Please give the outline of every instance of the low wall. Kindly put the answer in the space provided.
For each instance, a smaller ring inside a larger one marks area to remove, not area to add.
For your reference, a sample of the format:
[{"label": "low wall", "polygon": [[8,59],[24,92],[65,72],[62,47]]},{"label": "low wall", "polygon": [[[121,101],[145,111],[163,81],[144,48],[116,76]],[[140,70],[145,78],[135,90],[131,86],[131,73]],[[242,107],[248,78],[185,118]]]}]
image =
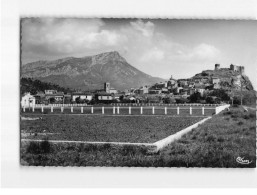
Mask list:
[{"label": "low wall", "polygon": [[222,105],[215,108],[215,114],[219,114],[221,111],[225,110],[225,109],[230,107],[230,104],[224,104],[226,105]]},{"label": "low wall", "polygon": [[201,124],[210,119],[212,117],[208,117],[182,130],[161,140],[154,143],[155,146],[156,144],[156,151],[154,152],[157,152],[161,150],[172,143],[173,142],[179,139],[185,134],[189,132],[193,129],[197,127]]}]

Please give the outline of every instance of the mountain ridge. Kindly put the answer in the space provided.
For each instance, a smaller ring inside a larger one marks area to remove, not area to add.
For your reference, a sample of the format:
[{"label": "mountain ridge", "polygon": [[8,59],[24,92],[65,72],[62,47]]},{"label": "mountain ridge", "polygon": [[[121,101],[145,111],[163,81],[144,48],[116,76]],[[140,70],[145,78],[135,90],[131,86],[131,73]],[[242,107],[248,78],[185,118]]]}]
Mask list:
[{"label": "mountain ridge", "polygon": [[30,78],[35,78],[42,81],[52,82],[64,87],[75,88],[85,90],[102,89],[104,82],[110,82],[112,87],[121,90],[128,89],[134,87],[140,87],[140,86],[153,84],[157,82],[164,81],[164,79],[156,77],[153,77],[137,69],[131,65],[116,51],[107,52],[91,56],[87,56],[80,58],[71,57],[48,61],[45,60],[28,63],[23,65],[21,71],[21,77]]}]

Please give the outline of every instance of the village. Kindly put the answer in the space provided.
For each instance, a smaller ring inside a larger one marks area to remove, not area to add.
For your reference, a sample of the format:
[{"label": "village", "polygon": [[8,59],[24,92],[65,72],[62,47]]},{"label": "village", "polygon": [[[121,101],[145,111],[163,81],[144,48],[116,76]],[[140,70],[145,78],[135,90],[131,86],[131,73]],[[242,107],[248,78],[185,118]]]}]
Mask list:
[{"label": "village", "polygon": [[[197,103],[220,103],[222,102],[216,97],[210,95],[213,90],[221,88],[220,83],[220,78],[207,75],[206,76],[196,77],[188,79],[175,79],[171,76],[169,80],[164,82],[160,82],[150,86],[150,85],[141,86],[140,88],[135,88],[127,89],[123,91],[111,87],[111,83],[107,82],[103,83],[103,89],[92,91],[75,91],[71,93],[65,93],[61,91],[53,90],[38,91],[36,95],[31,95],[29,91],[22,97],[21,104],[22,107],[29,107],[33,106],[37,104],[43,104],[47,105],[52,104],[91,104],[89,105],[98,104],[123,103],[162,103],[166,104],[179,103],[185,103],[190,102],[190,98],[193,94],[197,94],[201,97],[201,101]],[[231,64],[229,70],[236,71],[244,74],[244,67]],[[215,71],[220,70],[220,64],[215,64]],[[210,101],[206,102],[206,99],[208,100]]]}]

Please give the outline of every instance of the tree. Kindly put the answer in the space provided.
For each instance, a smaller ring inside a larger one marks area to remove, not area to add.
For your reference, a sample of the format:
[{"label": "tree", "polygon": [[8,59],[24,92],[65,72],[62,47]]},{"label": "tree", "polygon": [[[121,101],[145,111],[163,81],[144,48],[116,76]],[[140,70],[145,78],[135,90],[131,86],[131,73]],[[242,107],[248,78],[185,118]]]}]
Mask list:
[{"label": "tree", "polygon": [[240,105],[241,101],[239,96],[235,96],[233,102],[234,105]]},{"label": "tree", "polygon": [[55,103],[55,99],[56,98],[53,97],[49,98],[50,105],[51,104]]},{"label": "tree", "polygon": [[68,104],[71,103],[71,98],[69,98],[65,97],[64,100],[64,104]]},{"label": "tree", "polygon": [[189,101],[185,98],[178,98],[180,99],[176,99],[176,103],[182,103],[183,104],[188,102]]},{"label": "tree", "polygon": [[123,101],[124,97],[124,95],[121,95],[119,98],[120,101]]},{"label": "tree", "polygon": [[78,105],[80,102],[80,95],[79,97],[75,98],[75,101]]},{"label": "tree", "polygon": [[166,104],[170,104],[171,102],[170,98],[169,97],[165,97],[164,99],[163,97],[163,103]]},{"label": "tree", "polygon": [[221,101],[229,101],[230,99],[229,95],[228,95],[224,89],[216,89],[209,95],[213,96],[217,96],[216,97],[220,98]]},{"label": "tree", "polygon": [[220,104],[221,103],[221,99],[217,97],[216,99],[215,97],[214,103],[216,104]]},{"label": "tree", "polygon": [[201,99],[201,94],[198,92],[195,93],[191,95],[190,95],[189,99],[191,103],[200,103],[200,101],[202,98]]},{"label": "tree", "polygon": [[206,96],[206,103],[210,104],[214,104],[214,99],[212,97],[208,96],[207,98]]},{"label": "tree", "polygon": [[204,76],[208,76],[208,73],[204,72],[202,72],[201,75]]},{"label": "tree", "polygon": [[31,78],[21,78],[20,83],[20,89],[21,95],[25,93],[25,92],[29,92],[33,95],[40,91],[42,91],[46,90],[51,89],[64,92],[65,93],[71,92],[72,91],[71,89],[62,87],[56,84],[46,82],[42,82],[39,80],[35,80]]},{"label": "tree", "polygon": [[93,105],[97,103],[97,102],[95,98],[94,98],[88,102],[90,105]]}]

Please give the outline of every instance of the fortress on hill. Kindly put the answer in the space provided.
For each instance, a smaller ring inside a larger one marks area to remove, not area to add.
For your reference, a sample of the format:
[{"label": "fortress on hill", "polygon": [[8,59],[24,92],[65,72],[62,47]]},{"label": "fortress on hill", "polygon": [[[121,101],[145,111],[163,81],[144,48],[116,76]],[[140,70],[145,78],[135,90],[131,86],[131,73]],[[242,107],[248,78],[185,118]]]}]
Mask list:
[{"label": "fortress on hill", "polygon": [[[244,66],[239,66],[231,64],[229,70],[230,70],[241,73],[242,74],[246,73],[245,72]],[[220,70],[220,64],[215,64],[215,71]]]}]

